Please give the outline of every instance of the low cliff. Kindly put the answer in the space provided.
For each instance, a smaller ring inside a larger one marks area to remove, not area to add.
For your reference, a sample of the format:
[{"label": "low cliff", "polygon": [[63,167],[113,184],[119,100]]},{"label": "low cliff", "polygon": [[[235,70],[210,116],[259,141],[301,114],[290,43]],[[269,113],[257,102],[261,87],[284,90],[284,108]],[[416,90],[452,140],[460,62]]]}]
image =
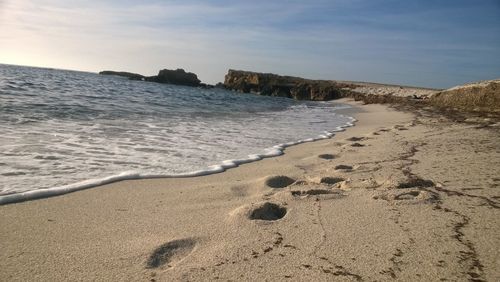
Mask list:
[{"label": "low cliff", "polygon": [[226,89],[234,90],[246,93],[256,93],[261,95],[285,97],[301,100],[309,100],[322,101],[336,99],[343,96],[342,88],[349,88],[353,85],[331,81],[317,80],[310,80],[296,77],[284,76],[268,73],[260,73],[245,71],[233,70],[229,70],[227,75],[225,76],[224,85]]},{"label": "low cliff", "polygon": [[183,69],[179,69],[173,70],[164,69],[159,71],[158,75],[149,77],[138,74],[127,72],[107,71],[103,71],[98,74],[105,75],[116,75],[126,77],[131,80],[140,80],[161,83],[180,85],[191,86],[195,87],[200,86],[207,87],[207,85],[201,83],[196,74],[189,72],[184,71]]},{"label": "low cliff", "polygon": [[472,83],[454,87],[437,93],[431,97],[431,103],[436,106],[441,107],[455,108],[460,110],[482,112],[493,112],[500,113],[500,79],[495,80],[485,81]]}]

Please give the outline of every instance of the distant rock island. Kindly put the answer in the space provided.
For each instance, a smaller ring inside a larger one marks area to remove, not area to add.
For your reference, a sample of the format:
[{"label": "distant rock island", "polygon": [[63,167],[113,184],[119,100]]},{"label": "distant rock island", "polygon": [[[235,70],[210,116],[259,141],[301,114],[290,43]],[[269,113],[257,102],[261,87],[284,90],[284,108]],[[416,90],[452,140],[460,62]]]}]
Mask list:
[{"label": "distant rock island", "polygon": [[201,83],[196,74],[180,69],[172,70],[164,69],[159,71],[158,75],[154,76],[144,76],[139,74],[127,72],[115,71],[102,71],[98,74],[105,75],[114,75],[126,77],[131,80],[137,80],[154,82],[179,85],[192,86],[196,87],[201,86],[208,86],[205,84]]},{"label": "distant rock island", "polygon": [[142,75],[134,73],[129,72],[115,71],[111,71],[105,70],[107,71],[102,71],[98,73],[101,75],[113,75],[126,77],[130,79],[131,80],[146,80],[146,77]]}]

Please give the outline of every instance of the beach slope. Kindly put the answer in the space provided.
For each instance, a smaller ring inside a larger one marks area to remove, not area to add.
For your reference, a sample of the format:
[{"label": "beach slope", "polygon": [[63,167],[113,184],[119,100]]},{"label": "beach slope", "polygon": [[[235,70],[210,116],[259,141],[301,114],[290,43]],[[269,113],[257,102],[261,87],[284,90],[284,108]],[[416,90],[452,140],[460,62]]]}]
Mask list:
[{"label": "beach slope", "polygon": [[471,123],[455,123],[420,110],[412,113],[400,111],[381,105],[360,105],[344,100],[355,106],[356,126],[338,134],[333,138],[286,148],[285,155],[243,165],[220,174],[191,178],[123,181],[58,197],[0,206],[0,281],[120,280],[139,281],[212,280],[216,279],[250,281],[276,280],[349,281],[382,281],[394,279],[408,281],[500,281],[500,193],[500,156],[499,125],[495,124],[486,127]]}]

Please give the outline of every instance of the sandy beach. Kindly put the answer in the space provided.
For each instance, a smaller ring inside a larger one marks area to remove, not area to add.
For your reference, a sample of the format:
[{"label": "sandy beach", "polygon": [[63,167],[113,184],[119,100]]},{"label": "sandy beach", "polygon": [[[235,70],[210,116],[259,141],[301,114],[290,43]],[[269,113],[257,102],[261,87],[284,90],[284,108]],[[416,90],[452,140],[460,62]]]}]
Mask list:
[{"label": "sandy beach", "polygon": [[229,281],[388,281],[500,281],[500,128],[498,123],[486,127],[473,123],[457,123],[424,111],[404,112],[385,105],[362,105],[351,100],[341,100],[355,106],[353,115],[358,121],[356,125],[330,139],[289,147],[282,156],[243,165],[220,174],[191,178],[124,181],[56,197],[0,206],[0,281],[196,281],[220,280]]}]

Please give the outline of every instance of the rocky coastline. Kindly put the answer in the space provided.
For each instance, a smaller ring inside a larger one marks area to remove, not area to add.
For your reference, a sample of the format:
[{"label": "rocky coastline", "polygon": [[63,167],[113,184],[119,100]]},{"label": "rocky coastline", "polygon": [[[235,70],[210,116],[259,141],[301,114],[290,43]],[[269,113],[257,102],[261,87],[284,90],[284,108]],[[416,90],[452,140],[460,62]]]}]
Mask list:
[{"label": "rocky coastline", "polygon": [[345,97],[364,102],[365,104],[384,103],[422,107],[431,107],[439,111],[456,114],[460,112],[491,116],[500,116],[500,79],[471,83],[447,89],[439,89],[361,82],[326,80],[313,80],[296,77],[278,75],[274,74],[235,70],[230,69],[224,79],[224,88],[244,93],[252,93],[260,95],[286,97],[301,100],[326,101]]},{"label": "rocky coastline", "polygon": [[431,103],[435,106],[452,108],[464,111],[487,112],[500,113],[500,79],[483,81],[461,85],[439,92],[432,96]]},{"label": "rocky coastline", "polygon": [[230,69],[225,77],[224,86],[226,89],[233,90],[245,93],[255,93],[260,95],[292,98],[298,100],[303,100],[324,101],[344,97],[343,88],[352,88],[353,85],[331,81],[319,80],[312,80],[296,77],[286,76],[282,76],[270,73],[263,73],[235,70]]},{"label": "rocky coastline", "polygon": [[314,80],[297,77],[230,69],[225,76],[224,83],[219,83],[214,86],[203,83],[199,80],[196,74],[179,69],[173,70],[163,69],[155,76],[144,76],[140,74],[128,72],[106,71],[99,72],[103,75],[116,75],[126,77],[131,80],[136,80],[196,87],[209,88],[217,87],[239,92],[268,96],[285,97],[298,100],[327,101],[347,97],[362,101],[367,104],[378,103],[408,104],[423,106],[431,106],[437,109],[449,111],[474,112],[489,115],[500,115],[500,79],[473,83],[454,87],[446,90],[374,83],[330,80]]}]

